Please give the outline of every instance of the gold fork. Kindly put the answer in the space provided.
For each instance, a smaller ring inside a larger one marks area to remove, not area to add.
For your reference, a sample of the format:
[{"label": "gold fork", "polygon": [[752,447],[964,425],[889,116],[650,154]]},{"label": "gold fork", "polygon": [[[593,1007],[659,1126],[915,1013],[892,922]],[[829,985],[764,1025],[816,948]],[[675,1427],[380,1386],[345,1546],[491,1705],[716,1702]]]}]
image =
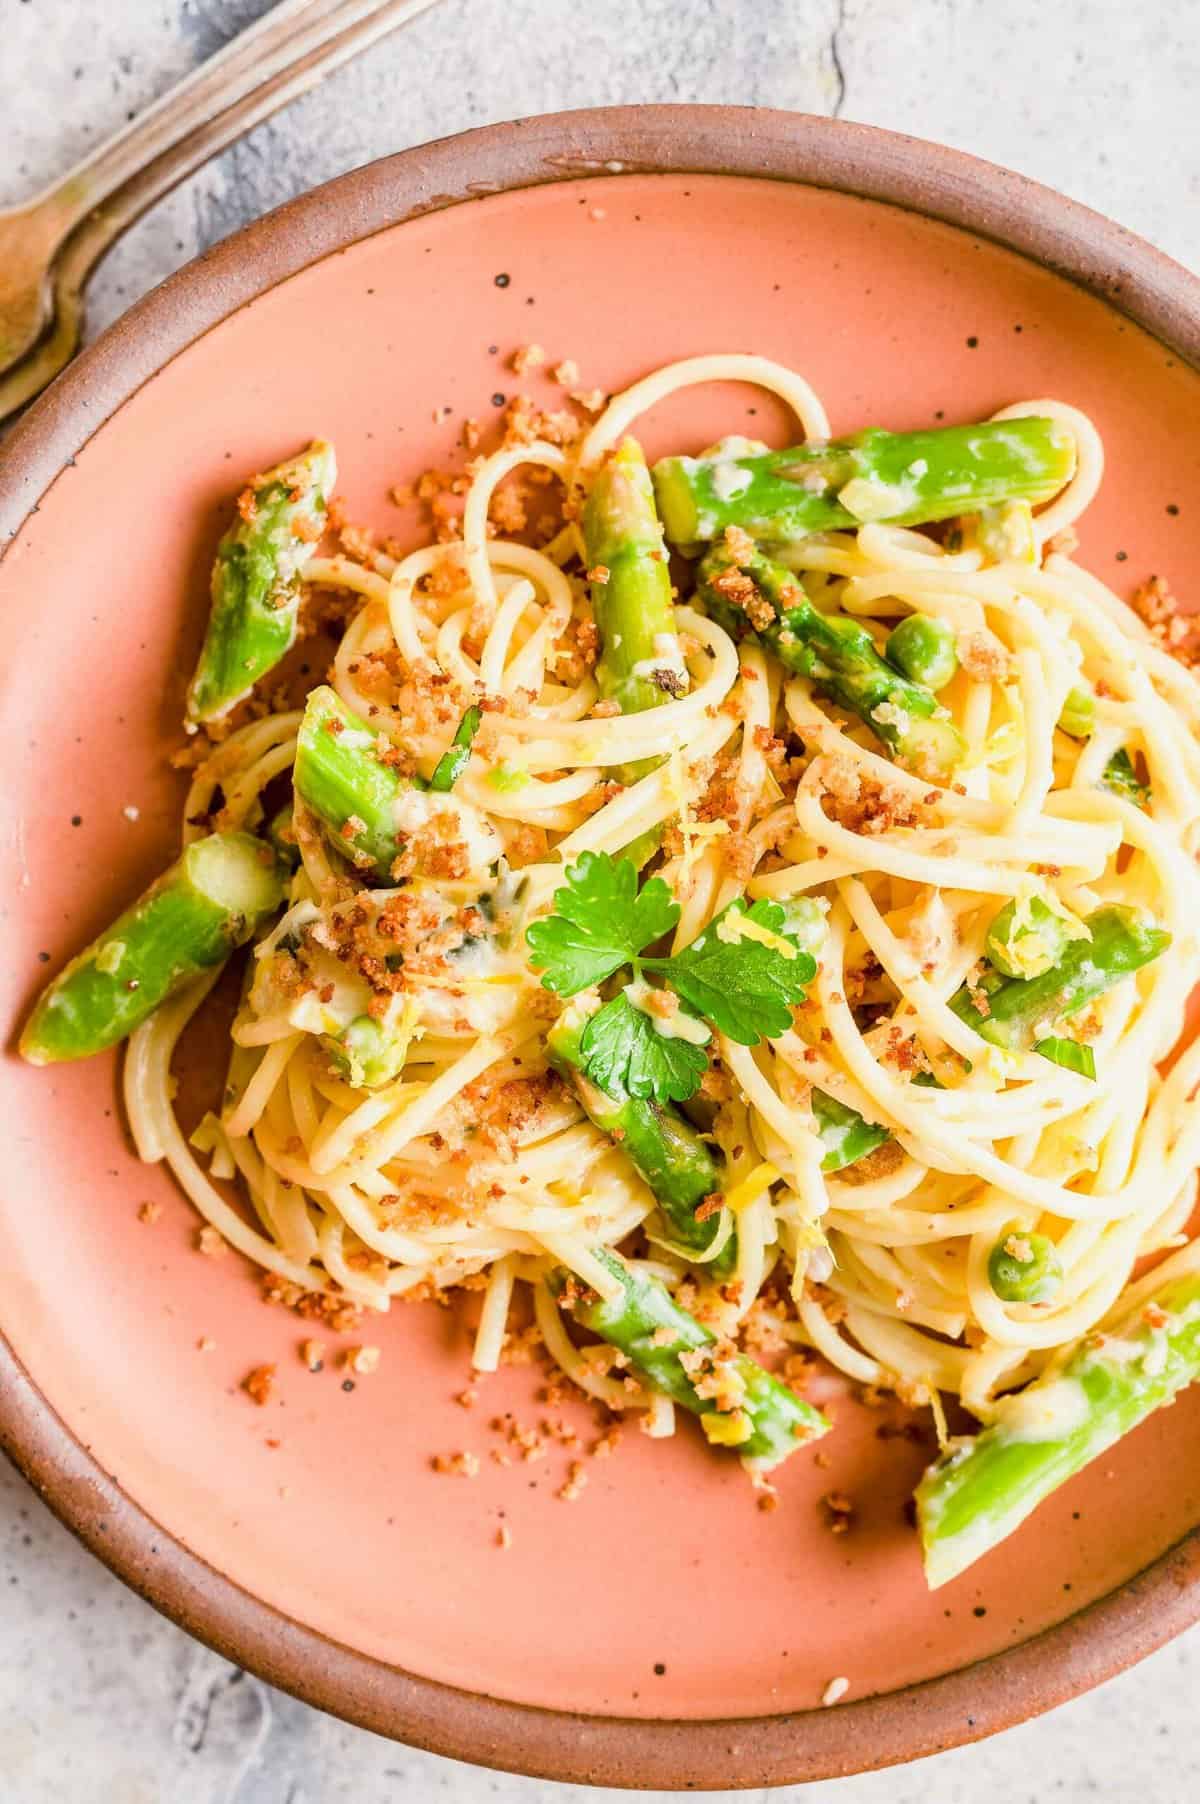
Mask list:
[{"label": "gold fork", "polygon": [[329,71],[433,5],[436,0],[284,0],[161,98],[54,185],[19,208],[0,211],[0,421],[29,401],[64,367],[78,346],[82,324],[84,286],[98,259],[140,214],[170,189],[254,125],[313,86]]}]

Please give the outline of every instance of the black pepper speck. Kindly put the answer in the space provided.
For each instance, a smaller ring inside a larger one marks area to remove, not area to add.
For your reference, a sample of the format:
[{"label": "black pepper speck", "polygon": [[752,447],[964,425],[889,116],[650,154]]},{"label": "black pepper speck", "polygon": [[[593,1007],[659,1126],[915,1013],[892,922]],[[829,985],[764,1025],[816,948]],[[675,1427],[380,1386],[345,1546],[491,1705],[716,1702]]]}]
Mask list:
[{"label": "black pepper speck", "polygon": [[973,349],[978,347],[979,340],[977,336],[972,335],[967,337],[966,342],[967,347]]},{"label": "black pepper speck", "polygon": [[510,275],[505,272],[500,272],[494,278],[494,285],[501,289],[506,288],[510,285],[511,279]]},{"label": "black pepper speck", "polygon": [[71,818],[71,825],[76,828],[82,824],[82,817],[79,815],[73,815]]},{"label": "black pepper speck", "polygon": [[1166,505],[1166,511],[1169,516],[1178,516],[1180,512],[1178,504],[1171,503]]},{"label": "black pepper speck", "polygon": [[491,396],[492,405],[498,408],[503,407],[506,403],[506,397],[504,393],[498,391]]},{"label": "black pepper speck", "polygon": [[351,1379],[345,1379],[341,1387],[343,1391],[349,1393],[355,1391],[355,1381]]},{"label": "black pepper speck", "polygon": [[653,1669],[656,1676],[664,1676],[666,1672],[666,1667],[664,1663],[656,1662]]}]

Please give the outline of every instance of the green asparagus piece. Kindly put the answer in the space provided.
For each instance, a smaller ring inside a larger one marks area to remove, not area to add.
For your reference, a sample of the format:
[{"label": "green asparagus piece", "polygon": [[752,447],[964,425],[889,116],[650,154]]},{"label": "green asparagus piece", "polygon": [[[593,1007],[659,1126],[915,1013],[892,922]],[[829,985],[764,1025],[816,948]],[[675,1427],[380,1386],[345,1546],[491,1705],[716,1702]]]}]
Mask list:
[{"label": "green asparagus piece", "polygon": [[253,479],[239,500],[239,518],[219,544],[211,582],[212,609],[206,637],[189,693],[188,716],[196,723],[221,717],[284,657],[295,639],[299,598],[299,580],[324,529],[328,499],[337,475],[333,447],[317,440],[304,453]]},{"label": "green asparagus piece", "polygon": [[810,679],[818,690],[861,719],[904,763],[931,780],[947,777],[966,752],[961,735],[929,689],[898,672],[880,656],[867,629],[848,615],[821,614],[805,596],[791,572],[758,550],[739,558],[725,544],[711,551],[698,570],[697,592],[708,613],[737,637],[753,630],[786,667]]},{"label": "green asparagus piece", "polygon": [[666,702],[679,690],[680,680],[657,641],[675,632],[670,573],[650,477],[641,448],[634,439],[627,437],[594,479],[583,510],[582,524],[591,583],[593,612],[602,645],[595,676],[602,699],[616,699],[623,713],[638,713]]},{"label": "green asparagus piece", "polygon": [[898,434],[873,428],[847,439],[749,455],[716,453],[702,458],[668,457],[656,464],[653,475],[659,510],[669,540],[681,548],[716,539],[731,525],[762,539],[785,542],[813,533],[875,521],[912,525],[935,521],[1017,498],[1038,504],[1059,491],[1074,472],[1075,448],[1072,436],[1058,424],[1047,419],[1024,418]]},{"label": "green asparagus piece", "polygon": [[936,692],[947,686],[957,671],[959,662],[954,631],[947,623],[936,617],[912,614],[900,622],[889,635],[885,648],[888,661],[906,676]]},{"label": "green asparagus piece", "polygon": [[1045,1235],[1027,1230],[1016,1220],[1004,1227],[989,1256],[988,1269],[989,1284],[1001,1301],[1031,1304],[1048,1303],[1057,1295],[1063,1281],[1063,1270],[1055,1242]]},{"label": "green asparagus piece", "polygon": [[1056,726],[1073,738],[1085,739],[1090,737],[1095,730],[1096,714],[1094,693],[1083,687],[1076,687],[1070,690],[1063,703]]},{"label": "green asparagus piece", "polygon": [[[616,700],[623,714],[643,712],[667,702],[679,687],[678,668],[664,661],[657,640],[675,632],[671,582],[662,531],[655,510],[653,488],[642,450],[635,440],[627,437],[595,478],[585,504],[582,521],[591,587],[593,614],[601,645],[595,675],[602,700]],[[639,868],[659,849],[662,826],[647,830],[624,851]],[[635,783],[663,761],[656,757],[631,762],[616,769],[613,774],[624,783]]]},{"label": "green asparagus piece", "polygon": [[384,1024],[367,1015],[354,1018],[338,1035],[325,1036],[322,1043],[350,1085],[357,1088],[376,1088],[391,1082],[399,1075],[407,1056],[409,1037],[396,1035]]},{"label": "green asparagus piece", "polygon": [[1102,786],[1143,808],[1150,798],[1150,789],[1139,780],[1128,751],[1122,746],[1108,761],[1101,780]]},{"label": "green asparagus piece", "polygon": [[[622,1295],[613,1302],[598,1300],[573,1305],[579,1323],[625,1353],[648,1383],[700,1418],[706,1435],[714,1444],[734,1447],[743,1457],[766,1469],[780,1463],[799,1447],[825,1434],[830,1426],[825,1417],[746,1355],[716,1356],[718,1386],[730,1394],[717,1399],[702,1395],[713,1378],[712,1362],[687,1357],[718,1346],[714,1336],[676,1303],[659,1280],[633,1271],[607,1248],[596,1248],[596,1257],[622,1284]],[[732,1408],[718,1409],[718,1402],[732,1402]]]},{"label": "green asparagus piece", "polygon": [[[721,1189],[721,1170],[700,1134],[672,1106],[603,1091],[584,1075],[585,1062],[580,1044],[587,1017],[583,1009],[569,1007],[550,1030],[547,1041],[549,1058],[560,1074],[571,1082],[586,1113],[596,1125],[616,1139],[654,1195],[675,1242],[690,1252],[705,1253],[721,1227],[719,1214],[698,1222],[694,1210],[709,1196]],[[737,1257],[733,1236],[712,1265],[714,1276],[727,1276]]]},{"label": "green asparagus piece", "polygon": [[470,761],[472,744],[482,722],[482,710],[477,706],[471,706],[463,715],[448,751],[441,757],[429,781],[428,787],[431,791],[443,793],[450,791],[465,771]]},{"label": "green asparagus piece", "polygon": [[1190,1275],[1164,1283],[1152,1300],[1109,1334],[1092,1334],[1078,1344],[1065,1363],[1001,1404],[997,1420],[983,1431],[954,1445],[927,1471],[916,1493],[927,1580],[932,1589],[947,1583],[1009,1535],[1055,1489],[1112,1446],[1120,1438],[1200,1375],[1200,1276]]},{"label": "green asparagus piece", "polygon": [[1077,925],[1037,896],[1008,902],[995,916],[987,932],[985,947],[990,962],[1004,977],[1028,979],[1039,976],[1058,964],[1072,941],[1083,938]]},{"label": "green asparagus piece", "polygon": [[27,1060],[38,1065],[85,1057],[114,1045],[134,1030],[155,1008],[201,972],[225,960],[282,901],[282,872],[270,847],[248,833],[236,832],[210,836],[187,847],[177,862],[80,955],[73,959],[42,993],[21,1036],[20,1051]]},{"label": "green asparagus piece", "polygon": [[811,1104],[824,1152],[821,1164],[822,1171],[830,1173],[842,1170],[869,1155],[890,1138],[888,1130],[877,1124],[867,1122],[858,1112],[824,1092],[814,1089],[811,1096]]},{"label": "green asparagus piece", "polygon": [[1097,1079],[1095,1055],[1091,1045],[1068,1037],[1053,1035],[1036,1040],[1033,1049],[1035,1053],[1062,1068],[1074,1071],[1092,1081]]},{"label": "green asparagus piece", "polygon": [[950,1002],[954,1012],[988,1042],[1011,1051],[1027,1051],[1052,1034],[1054,1021],[1077,1013],[1096,997],[1158,957],[1171,943],[1171,934],[1153,924],[1145,912],[1126,906],[1107,906],[1086,918],[1090,938],[1070,941],[1055,966],[1030,979],[1004,977],[999,971],[988,971],[974,988],[986,999],[986,1013],[977,1008],[965,986]]},{"label": "green asparagus piece", "polygon": [[[1141,807],[1145,806],[1150,796],[1150,789],[1138,777],[1128,750],[1122,747],[1110,757],[1101,778],[1102,786]],[[1060,729],[1072,737],[1086,740],[1095,731],[1096,713],[1094,694],[1086,688],[1076,687],[1069,692],[1063,704],[1057,724]]]},{"label": "green asparagus piece", "polygon": [[310,692],[299,731],[293,779],[295,791],[316,816],[336,849],[361,869],[386,878],[401,848],[395,820],[396,799],[412,785],[380,760],[377,750],[380,735],[344,705],[331,687],[320,686]]}]

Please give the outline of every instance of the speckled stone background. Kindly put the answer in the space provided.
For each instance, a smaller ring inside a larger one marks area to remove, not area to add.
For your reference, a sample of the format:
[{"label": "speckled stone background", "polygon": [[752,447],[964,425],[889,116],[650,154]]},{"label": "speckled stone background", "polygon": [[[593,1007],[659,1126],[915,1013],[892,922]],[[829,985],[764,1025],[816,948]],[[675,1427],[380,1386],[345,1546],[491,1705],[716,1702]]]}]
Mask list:
[{"label": "speckled stone background", "polygon": [[[1195,0],[591,0],[448,0],[262,127],[161,204],[115,249],[93,283],[90,328],[96,332],[172,270],[236,227],[305,188],[383,153],[488,121],[565,107],[639,101],[739,101],[836,114],[948,142],[1022,170],[1112,215],[1192,266],[1200,265],[1200,7]],[[123,1588],[74,1543],[6,1466],[0,1470],[0,1804],[384,1804],[385,1800],[566,1804],[623,1797],[491,1774],[407,1750],[337,1723],[275,1692],[199,1647]],[[1200,1629],[1102,1690],[1009,1735],[905,1769],[777,1793],[815,1804],[1185,1804],[1200,1797],[1200,1733],[1196,1713]],[[266,0],[0,0],[0,205],[53,177],[268,6]]]}]

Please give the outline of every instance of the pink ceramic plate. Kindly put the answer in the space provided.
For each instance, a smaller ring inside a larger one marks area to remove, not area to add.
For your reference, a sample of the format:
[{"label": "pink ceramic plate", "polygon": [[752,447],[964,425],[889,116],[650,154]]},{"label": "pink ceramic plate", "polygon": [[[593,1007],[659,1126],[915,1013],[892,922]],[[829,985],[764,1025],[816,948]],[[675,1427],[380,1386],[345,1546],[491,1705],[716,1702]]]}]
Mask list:
[{"label": "pink ceramic plate", "polygon": [[[501,1466],[491,1418],[540,1419],[533,1369],[510,1369],[462,1408],[469,1340],[455,1310],[402,1306],[376,1330],[383,1366],[351,1388],[340,1370],[310,1376],[296,1353],[306,1325],[261,1297],[237,1259],[197,1256],[194,1217],[165,1174],[134,1161],[116,1103],[113,1060],[39,1072],[5,1064],[0,1229],[0,1438],[57,1510],[123,1576],[194,1631],[272,1680],[370,1727],[461,1756],[559,1777],[651,1786],[763,1785],[907,1758],[1002,1726],[1100,1680],[1200,1615],[1200,1393],[1158,1418],[1050,1503],[1025,1531],[942,1593],[927,1595],[904,1503],[929,1449],[886,1433],[893,1416],[842,1400],[825,1470],[803,1455],[785,1469],[780,1510],[761,1514],[743,1478],[685,1433],[664,1447],[630,1434],[571,1504],[560,1499],[568,1454]],[[1197,283],[1149,249],[1059,198],[960,156],[857,127],[722,109],[582,114],[482,132],[376,164],[300,201],[221,247],[133,309],[32,412],[0,457],[0,527],[16,534],[0,567],[5,905],[4,1018],[11,1029],[37,983],[170,856],[181,781],[166,765],[205,609],[206,568],[237,480],[319,432],[337,443],[351,516],[395,530],[388,487],[450,457],[465,415],[488,416],[517,383],[506,359],[528,340],[579,362],[582,384],[613,390],[668,359],[714,349],[753,349],[801,368],[825,398],[836,430],[980,417],[1012,399],[1053,393],[1087,408],[1106,435],[1109,476],[1086,521],[1082,560],[1120,588],[1160,570],[1183,592],[1200,577],[1200,381],[1183,359],[1197,346]],[[740,428],[771,436],[783,421],[763,395],[728,387],[673,400],[645,425],[651,453]],[[257,1410],[238,1386],[250,1366],[278,1364],[275,1398]],[[857,1501],[853,1531],[831,1536],[820,1499],[836,1489]],[[466,1449],[481,1457],[474,1481],[435,1475],[429,1456]],[[837,1675],[850,1679],[848,1705],[814,1708]],[[1049,267],[1109,290],[1124,313]]]}]

